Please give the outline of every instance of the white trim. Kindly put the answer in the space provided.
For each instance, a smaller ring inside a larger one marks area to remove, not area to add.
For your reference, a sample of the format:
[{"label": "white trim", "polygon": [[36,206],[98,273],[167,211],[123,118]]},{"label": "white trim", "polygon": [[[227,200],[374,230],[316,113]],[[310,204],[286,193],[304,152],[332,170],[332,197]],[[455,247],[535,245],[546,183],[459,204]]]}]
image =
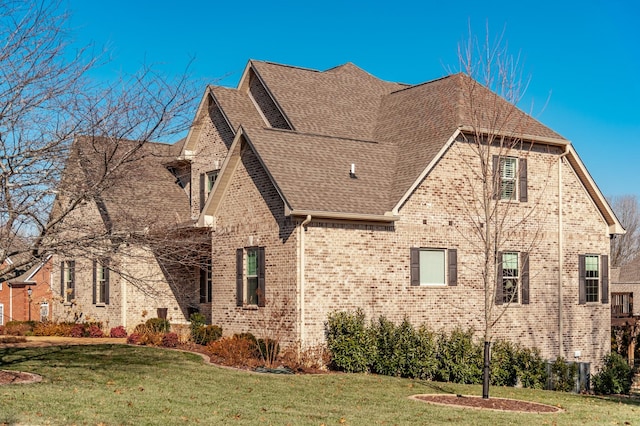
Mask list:
[{"label": "white trim", "polygon": [[4,325],[4,304],[2,303],[0,303],[0,325]]}]

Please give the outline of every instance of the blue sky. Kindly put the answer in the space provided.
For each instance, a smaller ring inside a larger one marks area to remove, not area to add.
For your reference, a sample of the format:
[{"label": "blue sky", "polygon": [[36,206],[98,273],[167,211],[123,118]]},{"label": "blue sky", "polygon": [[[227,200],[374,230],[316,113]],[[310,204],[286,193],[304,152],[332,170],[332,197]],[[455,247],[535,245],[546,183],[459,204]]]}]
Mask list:
[{"label": "blue sky", "polygon": [[504,32],[510,52],[524,57],[524,72],[532,78],[520,107],[571,141],[605,196],[640,193],[640,2],[632,0],[539,1],[535,2],[497,1],[358,1],[324,0],[320,2],[299,1],[241,1],[193,0],[188,2],[119,0],[104,2],[68,0],[73,37],[80,44],[93,43],[98,47],[108,46],[113,61],[93,75],[98,78],[111,79],[120,71],[135,72],[143,63],[154,64],[167,74],[181,74],[192,57],[191,76],[205,82],[235,86],[248,59],[265,60],[322,70],[350,61],[381,79],[409,83],[418,83],[444,76],[450,68],[457,69],[457,45],[468,36],[469,22],[475,34],[483,35],[487,22],[492,33]]}]

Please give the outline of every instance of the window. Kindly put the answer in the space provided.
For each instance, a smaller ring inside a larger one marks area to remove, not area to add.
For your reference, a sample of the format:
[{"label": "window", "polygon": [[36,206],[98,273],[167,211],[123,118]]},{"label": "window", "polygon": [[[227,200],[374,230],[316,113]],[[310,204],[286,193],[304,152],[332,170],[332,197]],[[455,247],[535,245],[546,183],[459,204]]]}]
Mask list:
[{"label": "window", "polygon": [[496,305],[507,304],[514,304],[518,303],[525,304],[529,304],[529,257],[527,252],[498,252],[497,261],[497,278],[495,299]]},{"label": "window", "polygon": [[627,293],[611,293],[611,308],[612,316],[617,317],[627,317],[633,315],[633,295],[632,291]]},{"label": "window", "polygon": [[264,247],[250,247],[245,249],[237,249],[236,254],[236,274],[237,306],[252,305],[265,306],[265,252]]},{"label": "window", "polygon": [[590,254],[588,255],[579,255],[579,262],[578,266],[579,274],[579,304],[598,302],[599,296],[602,303],[609,303],[608,272],[608,255],[596,255]]},{"label": "window", "polygon": [[502,275],[503,297],[503,303],[518,303],[518,296],[519,290],[518,286],[519,278],[518,253],[502,253]]},{"label": "window", "polygon": [[61,261],[61,295],[64,301],[69,303],[75,299],[75,261],[71,260],[66,261]]},{"label": "window", "polygon": [[1,302],[0,305],[0,325],[4,325],[4,306]]},{"label": "window", "polygon": [[412,248],[410,252],[411,275],[410,280],[412,286],[447,285],[457,285],[457,249]]},{"label": "window", "polygon": [[528,197],[527,178],[527,162],[526,158],[521,158],[502,156],[496,156],[493,156],[493,165],[496,176],[496,189],[494,198],[502,200],[518,200],[521,202],[526,202]]},{"label": "window", "polygon": [[212,300],[212,260],[210,256],[207,258],[202,258],[201,263],[199,270],[200,296],[200,303],[210,303]]},{"label": "window", "polygon": [[44,322],[48,321],[49,317],[49,303],[47,302],[42,302],[40,305],[40,322]]},{"label": "window", "polygon": [[500,158],[500,199],[505,200],[514,200],[516,196],[516,166],[517,162],[516,158],[510,157]]},{"label": "window", "polygon": [[219,169],[200,174],[200,212],[203,209],[209,194],[212,190],[219,173]]},{"label": "window", "polygon": [[101,260],[94,260],[93,265],[93,304],[109,304],[109,259],[103,259]]}]

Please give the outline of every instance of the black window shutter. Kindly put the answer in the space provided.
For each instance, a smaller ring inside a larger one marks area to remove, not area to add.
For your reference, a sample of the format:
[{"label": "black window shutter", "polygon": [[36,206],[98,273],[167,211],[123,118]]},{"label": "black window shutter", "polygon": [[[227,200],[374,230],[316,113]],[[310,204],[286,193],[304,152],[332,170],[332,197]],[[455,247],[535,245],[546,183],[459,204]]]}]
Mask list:
[{"label": "black window shutter", "polygon": [[529,304],[530,299],[529,284],[529,253],[526,252],[522,252],[521,255],[522,268],[521,277],[521,304]]},{"label": "black window shutter", "polygon": [[206,186],[205,188],[206,180],[206,175],[203,173],[201,173],[199,179],[200,188],[199,186],[200,207],[200,213],[204,208],[205,203],[206,199],[205,196]]},{"label": "black window shutter", "polygon": [[608,255],[601,255],[601,268],[602,272],[601,277],[601,291],[602,293],[601,298],[601,302],[604,304],[609,303],[609,282],[608,259]]},{"label": "black window shutter", "polygon": [[585,255],[579,255],[579,262],[578,266],[579,278],[579,304],[586,304],[586,274]]},{"label": "black window shutter", "polygon": [[493,155],[492,160],[493,172],[491,175],[493,178],[493,186],[494,184],[493,193],[493,199],[499,199],[500,192],[501,186],[501,173],[499,165],[499,155]]},{"label": "black window shutter", "polygon": [[457,286],[457,249],[448,249],[448,286]]},{"label": "black window shutter", "polygon": [[243,253],[243,249],[237,249],[236,252],[236,306],[243,306],[243,263],[244,259]]},{"label": "black window shutter", "polygon": [[96,260],[93,260],[93,278],[92,299],[92,303],[95,305],[97,302],[97,270],[98,264]]},{"label": "black window shutter", "polygon": [[497,270],[496,279],[497,277],[495,296],[495,305],[503,305],[503,269],[502,262],[503,256],[502,252],[497,252],[496,265]]},{"label": "black window shutter", "polygon": [[419,248],[410,248],[410,286],[420,286],[420,264],[419,260],[420,254],[419,256],[420,251]]},{"label": "black window shutter", "polygon": [[66,301],[65,286],[65,270],[64,265],[65,267],[65,263],[63,260],[60,264],[60,294],[64,301]]},{"label": "black window shutter", "polygon": [[528,202],[527,184],[527,158],[520,158],[519,161],[519,202]]},{"label": "black window shutter", "polygon": [[104,262],[105,270],[104,269],[105,277],[105,298],[104,302],[108,305],[109,303],[110,281],[110,270],[109,268],[110,264],[110,260],[105,258]]},{"label": "black window shutter", "polygon": [[257,293],[259,307],[264,307],[266,304],[265,279],[265,247],[259,247],[257,252],[258,274],[258,295]]}]

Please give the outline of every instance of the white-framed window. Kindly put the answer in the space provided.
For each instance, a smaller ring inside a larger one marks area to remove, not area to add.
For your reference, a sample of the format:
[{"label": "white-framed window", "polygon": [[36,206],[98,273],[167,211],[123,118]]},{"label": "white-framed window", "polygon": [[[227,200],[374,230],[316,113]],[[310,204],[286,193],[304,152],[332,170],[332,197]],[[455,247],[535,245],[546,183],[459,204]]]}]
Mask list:
[{"label": "white-framed window", "polygon": [[502,289],[503,303],[519,303],[519,283],[520,279],[519,258],[519,254],[516,252],[504,252],[502,255]]},{"label": "white-framed window", "polygon": [[266,305],[265,292],[265,247],[249,247],[236,250],[236,296],[237,306],[255,306],[262,307]]},{"label": "white-framed window", "polygon": [[61,261],[61,295],[64,301],[69,303],[75,299],[75,261],[71,260]]},{"label": "white-framed window", "polygon": [[44,322],[48,321],[49,317],[49,304],[47,301],[43,301],[40,305],[40,322]]},{"label": "white-framed window", "polygon": [[517,158],[511,157],[500,157],[500,200],[515,200],[517,196]]},{"label": "white-framed window", "polygon": [[200,300],[200,303],[208,303],[212,302],[212,260],[211,256],[206,257],[208,258],[203,258],[199,267]]},{"label": "white-framed window", "polygon": [[585,292],[586,302],[598,302],[600,281],[599,264],[599,256],[595,255],[587,255],[585,258]]},{"label": "white-framed window", "polygon": [[431,248],[412,248],[410,251],[410,259],[411,275],[410,280],[412,286],[436,286],[457,285],[457,249]]},{"label": "white-framed window", "polygon": [[206,173],[206,194],[208,197],[208,195],[211,191],[219,174],[220,169],[215,169],[217,170],[210,171]]},{"label": "white-framed window", "polygon": [[93,304],[101,304],[99,305],[109,304],[109,259],[102,259],[98,260],[94,260],[93,265]]},{"label": "white-framed window", "polygon": [[4,306],[1,302],[0,305],[0,325],[4,325]]}]

